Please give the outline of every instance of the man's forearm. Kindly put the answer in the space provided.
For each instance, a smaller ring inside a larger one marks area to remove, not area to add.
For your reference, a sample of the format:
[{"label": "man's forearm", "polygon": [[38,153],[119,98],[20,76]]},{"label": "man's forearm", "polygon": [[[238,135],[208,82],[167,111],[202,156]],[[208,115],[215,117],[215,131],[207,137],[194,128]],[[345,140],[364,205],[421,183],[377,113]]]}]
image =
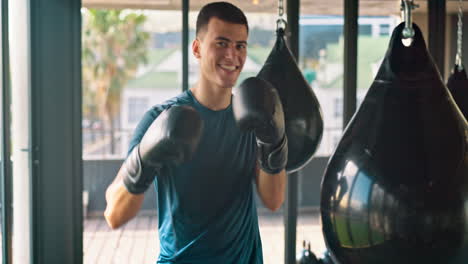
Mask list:
[{"label": "man's forearm", "polygon": [[128,192],[123,183],[121,175],[122,167],[114,181],[107,189],[105,194],[107,203],[105,212],[104,213],[105,218],[109,226],[114,229],[119,227],[124,224],[131,219],[136,216],[141,207],[143,203],[144,198],[144,194],[140,194],[136,195]]},{"label": "man's forearm", "polygon": [[265,206],[271,210],[275,211],[279,209],[283,203],[285,198],[286,178],[286,174],[285,169],[276,174],[269,174],[262,170],[257,167],[257,189],[260,197]]}]

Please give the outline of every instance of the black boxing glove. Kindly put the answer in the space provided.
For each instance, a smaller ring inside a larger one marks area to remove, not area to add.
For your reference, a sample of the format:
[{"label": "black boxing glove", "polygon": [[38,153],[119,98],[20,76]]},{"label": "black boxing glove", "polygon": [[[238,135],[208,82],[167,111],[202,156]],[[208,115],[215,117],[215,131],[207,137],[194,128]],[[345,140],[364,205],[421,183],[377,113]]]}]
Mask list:
[{"label": "black boxing glove", "polygon": [[287,139],[285,132],[285,126],[284,115],[281,102],[278,94],[276,90],[269,82],[257,77],[252,77],[243,81],[238,88],[233,98],[233,111],[236,122],[240,129],[246,131],[254,131],[256,138],[258,149],[258,158],[261,168],[266,172],[270,174],[275,174],[280,172],[286,167],[288,154]]},{"label": "black boxing glove", "polygon": [[164,111],[155,119],[146,132],[138,145],[136,145],[120,170],[123,174],[123,182],[126,188],[130,193],[137,194],[145,192],[148,188],[161,168],[167,165],[177,165],[182,163],[191,159],[195,151],[201,137],[203,128],[203,121],[197,111],[193,108],[189,106],[172,106]]}]

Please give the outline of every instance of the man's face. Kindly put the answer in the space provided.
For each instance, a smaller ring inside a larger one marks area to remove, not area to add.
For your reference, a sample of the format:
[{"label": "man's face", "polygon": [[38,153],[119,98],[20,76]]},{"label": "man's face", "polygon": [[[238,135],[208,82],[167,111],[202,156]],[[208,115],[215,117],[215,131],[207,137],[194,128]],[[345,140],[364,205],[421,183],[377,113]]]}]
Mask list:
[{"label": "man's face", "polygon": [[201,78],[210,85],[225,88],[232,88],[235,84],[244,65],[247,54],[247,43],[248,33],[245,25],[229,23],[214,17],[210,20],[205,30],[199,33],[192,46],[193,53],[200,62]]}]

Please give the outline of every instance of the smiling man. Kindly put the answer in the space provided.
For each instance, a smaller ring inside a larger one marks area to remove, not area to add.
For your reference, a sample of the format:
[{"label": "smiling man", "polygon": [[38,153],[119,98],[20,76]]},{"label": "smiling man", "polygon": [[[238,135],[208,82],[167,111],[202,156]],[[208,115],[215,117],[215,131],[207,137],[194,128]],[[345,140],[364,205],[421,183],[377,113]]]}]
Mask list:
[{"label": "smiling man", "polygon": [[248,22],[242,11],[230,3],[217,2],[208,4],[202,8],[197,18],[196,37],[192,45],[193,54],[199,60],[200,76],[198,83],[180,95],[150,109],[139,123],[130,145],[128,156],[106,193],[107,208],[104,215],[110,227],[117,228],[135,216],[141,207],[145,191],[154,183],[158,201],[160,253],[157,263],[179,263],[204,264],[217,263],[254,264],[263,263],[262,250],[253,187],[255,186],[265,206],[272,210],[277,210],[283,204],[286,178],[284,169],[287,161],[287,140],[284,131],[284,117],[278,97],[266,82],[253,78],[239,86],[239,95],[233,97],[232,90],[244,65],[247,54]]}]

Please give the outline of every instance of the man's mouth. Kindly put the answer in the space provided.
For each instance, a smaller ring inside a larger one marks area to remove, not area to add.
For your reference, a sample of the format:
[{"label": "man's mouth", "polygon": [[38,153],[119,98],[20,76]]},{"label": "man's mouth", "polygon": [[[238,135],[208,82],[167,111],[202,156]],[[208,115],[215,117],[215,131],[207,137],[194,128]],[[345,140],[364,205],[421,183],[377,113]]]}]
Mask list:
[{"label": "man's mouth", "polygon": [[230,71],[234,71],[240,68],[238,67],[240,66],[230,65],[225,65],[219,64],[220,67],[225,70]]}]

